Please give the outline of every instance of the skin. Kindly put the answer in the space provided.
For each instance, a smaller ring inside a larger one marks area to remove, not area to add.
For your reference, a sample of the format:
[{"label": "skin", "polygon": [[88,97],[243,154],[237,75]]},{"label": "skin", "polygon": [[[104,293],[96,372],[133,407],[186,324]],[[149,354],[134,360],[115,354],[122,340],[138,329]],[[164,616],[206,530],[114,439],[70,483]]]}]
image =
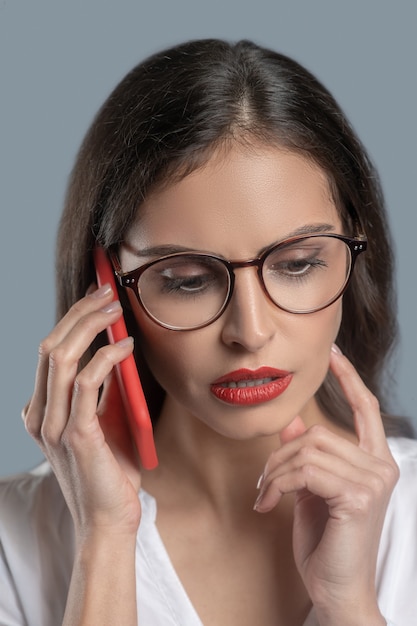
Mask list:
[{"label": "skin", "polygon": [[[121,315],[120,307],[109,307],[112,295],[106,288],[91,293],[73,307],[42,344],[34,394],[25,416],[27,428],[48,456],[73,516],[78,542],[64,624],[136,624],[134,549],[141,507],[136,494],[141,483],[158,500],[158,528],[180,578],[205,625],[302,624],[313,602],[321,626],[379,625],[385,623],[378,610],[375,589],[375,564],[385,511],[398,474],[385,439],[377,403],[346,358],[332,348],[341,321],[342,299],[317,314],[293,315],[280,310],[267,300],[253,268],[237,269],[234,295],[226,312],[209,327],[190,332],[167,331],[149,320],[130,295],[139,330],[137,337],[153,374],[167,393],[155,434],[160,467],[141,476],[125,423],[111,368],[133,350],[131,341],[101,349],[84,369],[77,373],[78,361],[97,333]],[[256,257],[263,248],[288,237],[301,226],[311,229],[326,224],[326,232],[343,232],[324,173],[301,156],[264,146],[236,147],[215,154],[202,169],[148,197],[126,240],[135,250],[173,244],[237,259]],[[264,364],[293,372],[293,380],[282,396],[261,405],[240,408],[227,405],[210,394],[210,382],[239,367],[256,368]],[[313,397],[330,366],[354,411],[355,433],[344,432],[321,413]],[[124,272],[147,260],[123,249],[120,256]],[[98,388],[105,381],[105,389],[97,409]],[[196,542],[199,559],[189,546]]]}]

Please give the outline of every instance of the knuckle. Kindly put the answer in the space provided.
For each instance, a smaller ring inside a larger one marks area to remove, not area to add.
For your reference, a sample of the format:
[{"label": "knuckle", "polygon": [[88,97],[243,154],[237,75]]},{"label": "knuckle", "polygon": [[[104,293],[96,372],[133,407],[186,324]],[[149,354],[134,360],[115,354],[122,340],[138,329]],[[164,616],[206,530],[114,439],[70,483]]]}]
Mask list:
[{"label": "knuckle", "polygon": [[77,395],[79,394],[97,387],[97,382],[96,377],[93,372],[86,370],[82,370],[76,377],[74,381],[74,394]]},{"label": "knuckle", "polygon": [[372,473],[369,477],[367,481],[367,486],[370,492],[371,493],[379,495],[385,491],[385,486],[386,484],[382,476],[378,473]]},{"label": "knuckle", "polygon": [[39,420],[35,417],[31,411],[27,411],[24,421],[25,428],[29,435],[37,441],[40,437],[40,431]]},{"label": "knuckle", "polygon": [[367,485],[361,485],[356,488],[354,493],[353,506],[356,514],[363,516],[367,516],[372,505],[374,498],[374,493],[371,487]]},{"label": "knuckle", "polygon": [[38,354],[39,360],[44,360],[48,358],[51,351],[53,347],[52,340],[49,336],[43,339],[40,343],[38,347]]},{"label": "knuckle", "polygon": [[399,468],[393,459],[391,462],[381,461],[378,469],[378,473],[385,484],[392,486],[396,484],[399,478],[400,474]]},{"label": "knuckle", "polygon": [[299,472],[302,479],[305,484],[308,485],[310,480],[312,479],[315,474],[316,470],[316,468],[314,464],[310,462],[306,462],[299,470]]},{"label": "knuckle", "polygon": [[309,445],[305,445],[300,448],[298,455],[299,455],[302,465],[307,464],[308,464],[315,458],[316,454],[316,450],[313,446]]},{"label": "knuckle", "polygon": [[114,362],[113,353],[114,355],[114,346],[112,345],[106,345],[99,349],[96,354],[97,354],[97,359],[101,361],[101,363],[107,367],[112,366],[113,366]]},{"label": "knuckle", "polygon": [[73,314],[78,317],[83,315],[84,313],[83,300],[78,300],[71,306],[70,310],[71,314]]},{"label": "knuckle", "polygon": [[87,333],[87,334],[97,330],[96,329],[96,324],[97,326],[96,317],[92,314],[89,314],[82,316],[78,323],[80,328],[82,329],[82,332]]},{"label": "knuckle", "polygon": [[61,432],[52,424],[48,420],[44,420],[40,429],[40,438],[45,445],[52,448],[59,446],[61,439]]},{"label": "knuckle", "polygon": [[313,425],[312,425],[308,432],[311,437],[312,437],[314,441],[319,442],[323,440],[327,435],[327,428],[320,424],[315,424]]},{"label": "knuckle", "polygon": [[97,391],[99,387],[103,384],[104,377],[110,372],[114,365],[114,360],[112,357],[112,346],[106,346],[97,351],[94,357],[94,361],[92,361],[83,369],[79,371],[74,380],[73,391],[75,395],[85,392]]},{"label": "knuckle", "polygon": [[365,393],[362,399],[362,405],[366,408],[367,408],[372,412],[379,412],[380,410],[380,405],[378,400],[376,396],[370,392],[366,392],[368,393]]},{"label": "knuckle", "polygon": [[69,360],[69,357],[67,352],[64,348],[60,346],[55,346],[49,354],[49,366],[52,372],[59,368],[67,364]]},{"label": "knuckle", "polygon": [[65,430],[60,438],[60,443],[64,451],[68,454],[72,450],[74,450],[82,444],[84,440],[83,435],[80,429],[77,424],[77,420],[70,420],[70,421]]}]

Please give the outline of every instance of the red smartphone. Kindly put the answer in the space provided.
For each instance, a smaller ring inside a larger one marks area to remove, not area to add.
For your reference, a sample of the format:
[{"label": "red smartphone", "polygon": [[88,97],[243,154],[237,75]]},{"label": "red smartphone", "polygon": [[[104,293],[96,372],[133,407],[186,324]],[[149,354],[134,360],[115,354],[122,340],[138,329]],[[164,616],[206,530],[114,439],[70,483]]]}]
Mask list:
[{"label": "red smartphone", "polygon": [[[142,466],[146,469],[153,469],[158,465],[158,461],[153,436],[153,428],[133,354],[132,354],[116,366],[116,372],[119,388],[126,412],[131,432],[139,454]],[[97,246],[94,251],[94,260],[98,286],[109,283],[114,291],[114,301],[118,298],[114,272],[107,254],[103,248]],[[128,337],[125,319],[121,316],[118,321],[107,328],[107,333],[110,343],[114,343]]]}]

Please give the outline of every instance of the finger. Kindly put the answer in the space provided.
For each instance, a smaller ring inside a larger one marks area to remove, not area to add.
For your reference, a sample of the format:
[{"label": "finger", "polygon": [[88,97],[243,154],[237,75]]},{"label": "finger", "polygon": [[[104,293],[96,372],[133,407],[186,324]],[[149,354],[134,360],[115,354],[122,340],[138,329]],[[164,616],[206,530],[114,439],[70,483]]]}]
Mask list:
[{"label": "finger", "polygon": [[296,438],[305,432],[306,428],[303,421],[300,416],[296,416],[292,422],[280,432],[280,440],[282,444],[286,443]]},{"label": "finger", "polygon": [[67,422],[71,403],[72,389],[78,370],[80,359],[96,336],[108,325],[116,321],[121,314],[122,310],[119,302],[115,301],[101,309],[81,318],[69,332],[59,345],[54,348],[49,355],[49,365],[47,379],[47,398],[44,419],[41,426],[41,437],[53,442],[58,440]]},{"label": "finger", "polygon": [[47,338],[39,345],[38,356],[38,363],[36,371],[34,389],[33,395],[22,413],[26,429],[31,436],[38,440],[40,435],[40,431],[44,417],[45,408],[47,399],[47,386],[49,363],[49,350],[47,346]]},{"label": "finger", "polygon": [[348,464],[363,470],[380,471],[373,468],[380,465],[390,464],[391,458],[384,455],[380,456],[370,453],[348,439],[344,438],[322,425],[316,424],[297,437],[287,442],[271,454],[266,464],[264,473],[265,479],[279,468],[293,462],[299,457],[308,461],[311,455],[318,453],[326,454],[337,463],[339,459]]},{"label": "finger", "polygon": [[83,298],[73,304],[64,317],[62,317],[48,336],[41,344],[40,352],[47,356],[56,346],[60,344],[77,323],[84,318],[94,312],[104,308],[113,301],[114,293],[109,284],[106,284],[90,293]]},{"label": "finger", "polygon": [[342,501],[352,499],[354,495],[357,484],[350,480],[350,475],[341,476],[337,475],[319,466],[311,465],[299,467],[287,472],[264,485],[255,503],[254,509],[259,512],[268,512],[277,506],[283,495],[305,491],[321,498],[329,504],[342,506]]},{"label": "finger", "polygon": [[89,449],[89,442],[94,446],[97,442],[97,437],[103,442],[104,435],[97,416],[97,409],[99,390],[112,371],[115,365],[132,353],[133,347],[133,339],[129,337],[119,342],[101,348],[81,372],[75,378],[71,400],[70,412],[64,438],[67,445],[74,446],[86,453]]},{"label": "finger", "polygon": [[109,285],[106,284],[100,289],[92,291],[84,298],[72,306],[68,312],[60,321],[47,337],[41,342],[38,352],[38,362],[35,379],[34,392],[31,399],[24,412],[24,419],[26,428],[31,435],[38,438],[43,420],[47,399],[47,385],[50,362],[50,354],[63,340],[68,333],[82,316],[87,315],[93,311],[105,306],[110,301],[113,296],[113,292]]},{"label": "finger", "polygon": [[377,399],[364,384],[353,365],[340,351],[332,349],[330,359],[330,367],[338,382],[345,396],[353,411],[355,430],[358,437],[360,447],[370,453],[381,455],[385,455],[388,449],[384,430],[380,413],[379,404]]},{"label": "finger", "polygon": [[357,464],[354,456],[345,458],[332,451],[324,451],[312,446],[303,446],[291,457],[275,466],[266,476],[263,484],[261,493],[265,491],[275,483],[279,484],[281,480],[285,481],[286,477],[298,472],[309,475],[319,469],[341,479],[346,479],[358,485],[365,484],[378,500],[390,492],[395,480],[396,473],[394,467],[385,461],[371,455],[350,444],[352,449],[356,449],[361,457],[361,464]]},{"label": "finger", "polygon": [[[304,433],[306,429],[303,421],[300,416],[296,416],[292,422],[280,432],[280,440],[282,445],[295,439]],[[270,465],[270,461],[268,460],[264,471],[259,478],[257,484],[257,489],[261,489],[264,483],[266,475],[269,469]]]},{"label": "finger", "polygon": [[385,510],[393,487],[397,479],[397,471],[394,465],[366,454],[369,462],[365,468],[356,465],[347,459],[313,448],[302,447],[298,454],[286,462],[279,465],[266,476],[259,496],[256,503],[256,510],[265,511],[270,510],[277,505],[283,494],[300,492],[305,490],[325,500],[329,506],[338,509],[338,515],[353,514],[356,504],[360,507],[365,506]]},{"label": "finger", "polygon": [[[84,369],[78,372],[78,360],[83,351],[84,347],[89,345],[92,337],[82,338],[80,353],[72,355],[72,359],[67,356],[68,348],[65,344],[72,341],[73,330],[59,347],[59,356],[52,352],[51,361],[55,364],[50,369],[48,380],[48,397],[43,424],[41,430],[42,439],[52,445],[57,445],[67,424],[74,412],[74,408],[83,411],[86,419],[95,415],[97,408],[97,403],[99,390],[104,380],[116,363],[129,355],[132,350],[132,338],[127,339],[114,345],[106,345],[98,351]],[[78,408],[75,400],[81,397],[83,401]]]}]

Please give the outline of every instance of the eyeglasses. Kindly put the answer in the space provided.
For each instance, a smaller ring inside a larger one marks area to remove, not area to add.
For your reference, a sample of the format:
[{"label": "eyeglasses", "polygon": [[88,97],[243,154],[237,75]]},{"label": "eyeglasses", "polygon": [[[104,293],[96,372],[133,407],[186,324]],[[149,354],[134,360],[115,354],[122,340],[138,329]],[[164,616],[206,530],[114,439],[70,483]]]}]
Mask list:
[{"label": "eyeglasses", "polygon": [[205,327],[219,318],[230,302],[233,292],[235,280],[235,269],[256,267],[261,286],[271,302],[284,311],[296,314],[304,314],[316,312],[329,306],[342,296],[350,280],[357,256],[367,249],[367,240],[358,238],[351,238],[334,234],[314,234],[306,236],[297,236],[281,242],[269,248],[258,257],[250,260],[230,261],[214,255],[197,252],[180,252],[167,255],[147,263],[134,270],[123,273],[115,249],[109,250],[115,273],[120,285],[133,290],[142,308],[151,319],[162,327],[173,330],[191,330]]}]

